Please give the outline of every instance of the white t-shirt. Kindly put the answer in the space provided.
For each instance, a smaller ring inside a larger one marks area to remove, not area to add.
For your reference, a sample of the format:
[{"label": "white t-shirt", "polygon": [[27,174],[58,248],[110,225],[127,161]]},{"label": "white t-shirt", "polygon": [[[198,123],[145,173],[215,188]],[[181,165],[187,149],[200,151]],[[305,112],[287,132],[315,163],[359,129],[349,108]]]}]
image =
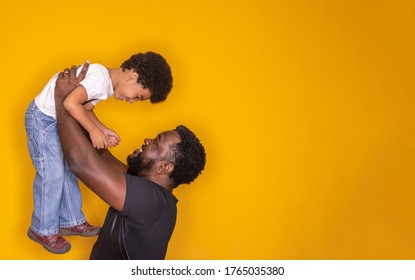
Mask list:
[{"label": "white t-shirt", "polygon": [[[98,64],[90,64],[88,71],[85,78],[79,83],[86,89],[88,100],[95,106],[99,101],[107,99],[113,95],[113,88],[111,80],[107,68],[102,65]],[[48,82],[39,95],[35,99],[35,103],[37,106],[43,113],[56,119],[56,113],[54,93],[55,86],[57,78],[59,73],[56,73]],[[82,67],[78,67],[77,74],[81,71]]]}]

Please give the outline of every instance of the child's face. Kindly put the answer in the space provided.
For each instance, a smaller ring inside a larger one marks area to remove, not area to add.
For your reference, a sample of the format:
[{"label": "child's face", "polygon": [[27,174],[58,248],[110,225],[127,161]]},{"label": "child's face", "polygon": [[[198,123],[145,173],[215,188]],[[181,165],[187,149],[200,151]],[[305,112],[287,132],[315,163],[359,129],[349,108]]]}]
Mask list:
[{"label": "child's face", "polygon": [[137,83],[137,79],[138,75],[134,72],[136,74],[129,78],[125,79],[119,82],[114,89],[114,97],[118,100],[123,100],[128,102],[132,104],[136,101],[143,101],[151,98],[151,92],[148,88],[144,88],[141,84]]}]

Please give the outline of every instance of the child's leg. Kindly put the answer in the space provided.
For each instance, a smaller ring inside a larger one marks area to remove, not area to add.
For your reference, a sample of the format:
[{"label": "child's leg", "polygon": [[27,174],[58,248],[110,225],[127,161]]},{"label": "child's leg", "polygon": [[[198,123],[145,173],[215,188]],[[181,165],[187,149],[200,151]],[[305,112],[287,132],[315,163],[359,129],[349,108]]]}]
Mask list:
[{"label": "child's leg", "polygon": [[85,222],[86,220],[84,213],[82,211],[82,199],[78,183],[77,177],[71,172],[67,163],[65,161],[65,168],[64,183],[63,192],[60,205],[60,228],[66,228],[76,226],[81,224]]},{"label": "child's leg", "polygon": [[64,163],[63,156],[57,132],[56,120],[44,114],[35,106],[33,101],[27,110],[25,117],[29,151],[31,156],[32,161],[36,170],[36,174],[33,186],[34,210],[32,214],[31,229],[41,235],[50,235],[58,233],[59,229],[59,206],[63,189]]}]

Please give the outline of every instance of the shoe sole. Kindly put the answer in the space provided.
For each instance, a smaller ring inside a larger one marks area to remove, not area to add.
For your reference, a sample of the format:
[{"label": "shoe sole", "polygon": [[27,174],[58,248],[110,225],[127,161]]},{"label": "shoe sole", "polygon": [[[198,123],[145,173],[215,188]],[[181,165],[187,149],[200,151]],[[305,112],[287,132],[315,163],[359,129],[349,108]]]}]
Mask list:
[{"label": "shoe sole", "polygon": [[99,235],[100,229],[95,230],[95,231],[79,233],[72,232],[67,230],[63,228],[60,228],[59,230],[59,234],[63,236],[74,236],[91,237]]},{"label": "shoe sole", "polygon": [[55,254],[64,254],[68,252],[71,248],[71,245],[68,241],[68,245],[60,249],[55,249],[51,247],[45,245],[38,240],[32,233],[30,229],[29,229],[27,233],[28,237],[35,242],[39,244],[43,247],[48,251]]}]

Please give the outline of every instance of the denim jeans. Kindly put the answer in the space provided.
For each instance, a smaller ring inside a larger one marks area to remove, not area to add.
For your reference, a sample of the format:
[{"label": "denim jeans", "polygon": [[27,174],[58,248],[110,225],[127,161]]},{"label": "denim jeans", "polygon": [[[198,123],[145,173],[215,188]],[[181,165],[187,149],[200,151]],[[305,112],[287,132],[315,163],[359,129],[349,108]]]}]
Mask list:
[{"label": "denim jeans", "polygon": [[81,224],[86,221],[82,208],[82,199],[77,178],[70,170],[64,158],[58,134],[56,120],[51,117],[44,114],[39,110],[34,101],[32,101],[27,110],[25,116],[25,124],[29,150],[32,162],[36,170],[33,187],[34,210],[32,214],[31,225],[31,229],[41,235],[50,235],[58,233],[60,227],[71,227]]}]

